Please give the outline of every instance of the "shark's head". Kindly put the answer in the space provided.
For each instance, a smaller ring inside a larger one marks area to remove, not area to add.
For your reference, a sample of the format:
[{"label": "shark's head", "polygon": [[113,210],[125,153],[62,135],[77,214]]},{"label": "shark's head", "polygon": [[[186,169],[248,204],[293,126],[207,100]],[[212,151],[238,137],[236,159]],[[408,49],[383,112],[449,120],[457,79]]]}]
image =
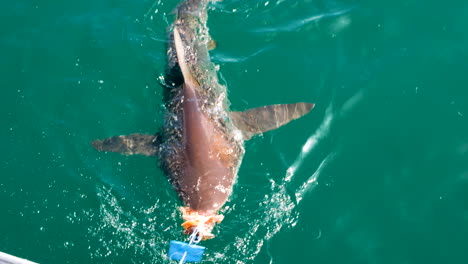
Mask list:
[{"label": "shark's head", "polygon": [[181,207],[180,210],[182,212],[183,218],[186,221],[182,225],[185,230],[184,233],[188,235],[191,235],[195,233],[197,237],[203,240],[211,239],[215,237],[212,233],[212,231],[215,225],[223,220],[224,216],[214,213],[199,213],[198,211],[191,209],[187,207]]}]

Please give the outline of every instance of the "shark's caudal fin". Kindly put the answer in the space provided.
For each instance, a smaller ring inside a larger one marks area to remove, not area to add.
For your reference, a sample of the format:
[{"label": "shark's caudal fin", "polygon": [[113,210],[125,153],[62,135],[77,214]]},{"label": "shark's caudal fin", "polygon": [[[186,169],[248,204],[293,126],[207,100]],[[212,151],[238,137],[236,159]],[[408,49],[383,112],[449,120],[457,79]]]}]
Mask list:
[{"label": "shark's caudal fin", "polygon": [[116,136],[101,140],[95,140],[90,143],[96,150],[101,151],[115,152],[127,155],[139,154],[149,156],[156,156],[158,153],[158,135],[136,134]]},{"label": "shark's caudal fin", "polygon": [[307,103],[295,103],[293,104],[284,104],[270,105],[251,109],[241,112],[231,112],[230,115],[231,120],[236,127],[242,131],[245,140],[249,140],[253,135],[258,134],[275,129],[290,122],[291,121],[301,117],[311,111],[315,104]]}]

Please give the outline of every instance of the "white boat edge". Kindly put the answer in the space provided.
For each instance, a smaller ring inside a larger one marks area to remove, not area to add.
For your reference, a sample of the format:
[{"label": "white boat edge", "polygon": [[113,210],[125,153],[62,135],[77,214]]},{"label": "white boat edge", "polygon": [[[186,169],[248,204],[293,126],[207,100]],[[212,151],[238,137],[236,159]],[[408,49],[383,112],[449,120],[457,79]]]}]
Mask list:
[{"label": "white boat edge", "polygon": [[0,264],[37,264],[39,263],[33,262],[28,260],[13,256],[3,252],[0,252]]}]

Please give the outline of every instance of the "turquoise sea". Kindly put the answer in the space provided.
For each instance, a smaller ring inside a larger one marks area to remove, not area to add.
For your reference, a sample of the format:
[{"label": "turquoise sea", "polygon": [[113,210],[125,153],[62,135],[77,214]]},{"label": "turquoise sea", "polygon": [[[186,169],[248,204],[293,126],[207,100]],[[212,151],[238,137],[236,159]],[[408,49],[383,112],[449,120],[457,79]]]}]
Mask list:
[{"label": "turquoise sea", "polygon": [[[201,242],[207,249],[202,263],[350,263],[426,264],[431,263],[468,263],[468,1],[380,0],[225,0],[212,5],[209,12],[209,29],[218,46],[210,55],[219,68],[219,77],[227,87],[232,110],[240,110],[274,103],[313,102],[317,105],[310,114],[279,129],[254,138],[246,143],[246,152],[232,196],[223,211],[226,219],[215,229],[216,239]],[[180,201],[153,158],[96,152],[88,143],[94,139],[123,134],[156,132],[162,120],[162,81],[166,58],[166,29],[175,17],[171,13],[178,0],[97,0],[91,1],[17,0],[3,1],[0,16],[1,153],[0,158],[0,250],[40,263],[172,263],[166,256],[169,240],[185,238],[181,233]]]}]

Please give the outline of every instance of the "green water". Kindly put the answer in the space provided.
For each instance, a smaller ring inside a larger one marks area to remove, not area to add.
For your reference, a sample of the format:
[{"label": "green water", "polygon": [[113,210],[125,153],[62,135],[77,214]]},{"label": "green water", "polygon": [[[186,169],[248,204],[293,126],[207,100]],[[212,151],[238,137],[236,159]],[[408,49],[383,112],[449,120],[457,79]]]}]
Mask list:
[{"label": "green water", "polygon": [[[212,52],[213,60],[220,65],[220,76],[228,90],[232,108],[238,110],[274,103],[315,102],[316,107],[311,114],[282,128],[255,138],[246,143],[246,153],[233,194],[224,211],[225,219],[215,230],[216,238],[202,243],[207,247],[204,263],[468,263],[468,2],[459,0],[451,1],[355,1],[291,0],[255,1],[226,0],[213,6],[209,14],[209,28],[219,47]],[[170,13],[178,1],[51,1],[31,1],[19,0],[2,3],[0,39],[2,146],[0,170],[0,250],[41,263],[171,263],[165,256],[170,239],[182,239],[177,197],[153,158],[96,152],[88,145],[91,140],[119,134],[155,132],[161,121],[161,89],[158,81],[165,67],[165,29],[174,18]]]}]

